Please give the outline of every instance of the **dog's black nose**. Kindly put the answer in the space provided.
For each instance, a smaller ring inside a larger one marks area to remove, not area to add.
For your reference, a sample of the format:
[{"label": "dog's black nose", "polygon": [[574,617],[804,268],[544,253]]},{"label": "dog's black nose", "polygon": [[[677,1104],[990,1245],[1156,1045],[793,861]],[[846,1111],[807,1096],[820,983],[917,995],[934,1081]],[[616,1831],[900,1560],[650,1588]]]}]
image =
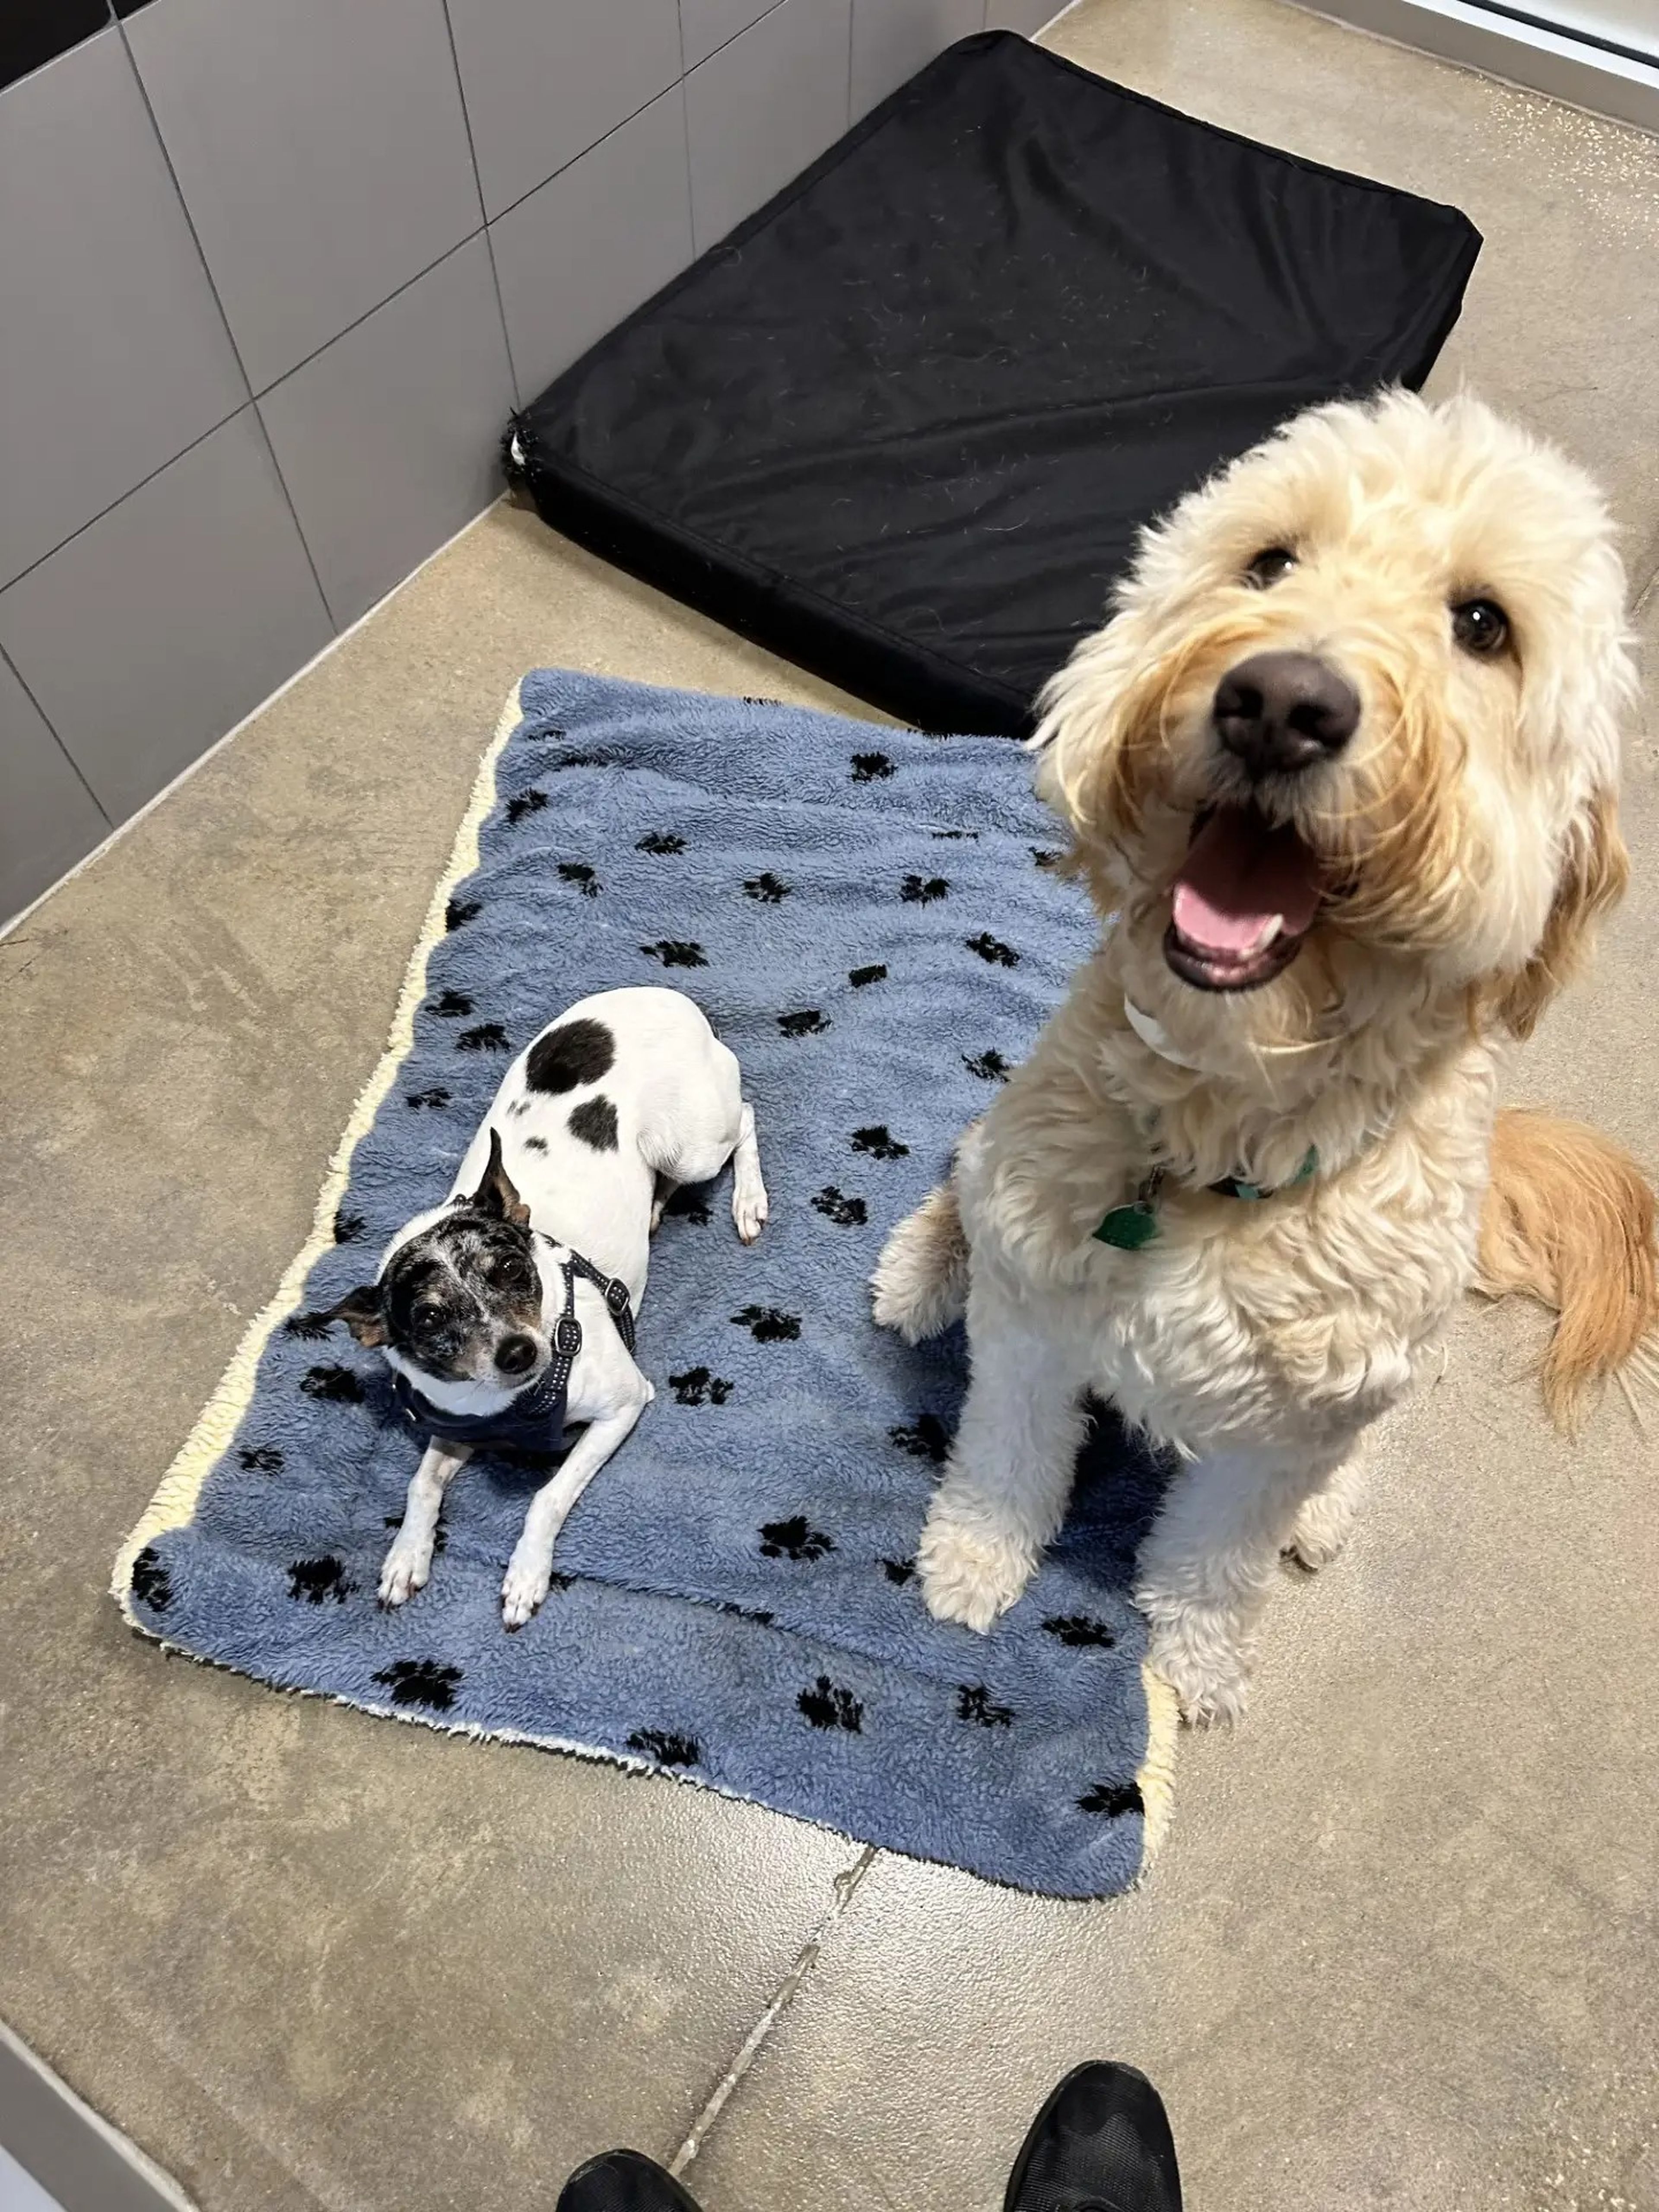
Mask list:
[{"label": "dog's black nose", "polygon": [[1352,685],[1327,662],[1310,653],[1277,651],[1257,653],[1237,665],[1221,679],[1213,699],[1212,718],[1219,740],[1254,779],[1297,772],[1333,757],[1346,744],[1358,725],[1361,702]]},{"label": "dog's black nose", "polygon": [[526,1334],[516,1334],[506,1336],[495,1348],[495,1362],[500,1370],[512,1376],[524,1374],[535,1362],[537,1351],[534,1340]]}]

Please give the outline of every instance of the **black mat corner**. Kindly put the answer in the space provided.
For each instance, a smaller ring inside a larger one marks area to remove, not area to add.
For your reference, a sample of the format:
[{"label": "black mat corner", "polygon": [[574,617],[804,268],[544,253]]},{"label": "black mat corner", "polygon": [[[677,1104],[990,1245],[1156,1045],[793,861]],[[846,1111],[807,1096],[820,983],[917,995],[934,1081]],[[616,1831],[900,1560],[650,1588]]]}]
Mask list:
[{"label": "black mat corner", "polygon": [[596,346],[514,421],[509,464],[550,526],[759,642],[918,726],[1023,732],[1035,690],[1100,616],[1142,523],[1304,404],[1392,382],[1420,385],[1455,322],[1481,239],[1460,211],[1263,147],[1115,86],[1006,32],[957,43],[875,110],[785,191]]}]

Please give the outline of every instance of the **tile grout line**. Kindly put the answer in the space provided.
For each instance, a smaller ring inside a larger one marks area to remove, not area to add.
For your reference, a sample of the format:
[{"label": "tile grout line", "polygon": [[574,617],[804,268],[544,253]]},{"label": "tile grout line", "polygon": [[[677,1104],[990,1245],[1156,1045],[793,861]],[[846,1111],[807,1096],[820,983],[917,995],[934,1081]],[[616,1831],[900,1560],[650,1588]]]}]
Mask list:
[{"label": "tile grout line", "polygon": [[450,0],[443,0],[444,19],[477,199],[498,313],[508,366],[514,413],[520,410],[522,401],[490,230],[490,218],[483,191],[475,139],[454,35]]},{"label": "tile grout line", "polygon": [[671,2164],[670,2172],[678,2179],[690,2166],[775,2028],[817,1967],[825,1942],[848,1910],[854,1894],[878,1854],[875,1846],[866,1846],[851,1866],[835,1877],[833,1900],[804,1944],[775,1994],[759,2016],[727,2070],[702,2108]]},{"label": "tile grout line", "polygon": [[3,644],[0,641],[0,666],[9,672],[40,717],[42,723],[97,811],[112,833],[115,824],[38,697]]}]

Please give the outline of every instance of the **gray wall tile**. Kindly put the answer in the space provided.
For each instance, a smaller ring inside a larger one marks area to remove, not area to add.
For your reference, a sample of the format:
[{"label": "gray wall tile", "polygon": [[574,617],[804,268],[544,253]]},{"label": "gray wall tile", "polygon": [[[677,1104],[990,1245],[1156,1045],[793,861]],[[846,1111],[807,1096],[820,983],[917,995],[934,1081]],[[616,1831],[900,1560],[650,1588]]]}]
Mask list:
[{"label": "gray wall tile", "polygon": [[1040,30],[1059,12],[1066,0],[988,0],[986,28],[1011,28],[1030,36]]},{"label": "gray wall tile", "polygon": [[450,0],[449,10],[486,212],[494,218],[676,82],[682,67],[678,0]]},{"label": "gray wall tile", "polygon": [[767,12],[777,0],[680,0],[684,68],[692,69]]},{"label": "gray wall tile", "polygon": [[256,392],[265,388],[479,228],[481,211],[441,0],[152,0],[125,27],[213,277]]},{"label": "gray wall tile", "polygon": [[108,30],[0,94],[0,585],[9,580],[246,402],[246,391],[118,33]]},{"label": "gray wall tile", "polygon": [[486,242],[480,233],[264,395],[259,404],[270,442],[337,626],[350,623],[491,501],[501,488],[497,449],[513,402],[511,376]]},{"label": "gray wall tile", "polygon": [[110,826],[11,669],[0,660],[0,781],[5,794],[0,811],[0,924],[13,916],[100,842]]},{"label": "gray wall tile", "polygon": [[331,627],[253,409],[248,406],[0,594],[0,641],[112,821],[131,813],[330,640]]},{"label": "gray wall tile", "polygon": [[852,118],[857,120],[951,43],[982,29],[986,0],[853,0],[851,98]]},{"label": "gray wall tile", "polygon": [[526,404],[600,337],[688,264],[693,256],[683,95],[678,85],[496,222],[491,232],[519,392]]},{"label": "gray wall tile", "polygon": [[848,128],[851,0],[781,0],[781,5],[690,74],[685,81],[695,239],[699,252],[717,241],[812,161]]}]

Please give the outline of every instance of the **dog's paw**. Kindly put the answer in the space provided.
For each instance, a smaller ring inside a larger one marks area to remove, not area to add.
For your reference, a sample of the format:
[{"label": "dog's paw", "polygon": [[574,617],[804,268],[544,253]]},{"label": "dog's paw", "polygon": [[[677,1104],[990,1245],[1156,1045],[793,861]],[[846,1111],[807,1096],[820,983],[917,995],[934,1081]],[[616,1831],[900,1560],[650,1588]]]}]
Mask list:
[{"label": "dog's paw", "polygon": [[1285,1553],[1309,1571],[1316,1571],[1331,1564],[1345,1547],[1354,1522],[1354,1507],[1345,1496],[1325,1491],[1306,1499],[1297,1512]]},{"label": "dog's paw", "polygon": [[1233,1723],[1243,1718],[1249,1703],[1250,1680],[1248,1658],[1211,1627],[1188,1619],[1154,1622],[1147,1656],[1153,1670],[1176,1692],[1184,1719],[1194,1728]]},{"label": "dog's paw", "polygon": [[403,1605],[425,1586],[429,1574],[432,1553],[431,1543],[405,1543],[401,1537],[392,1543],[381,1566],[378,1593],[381,1605],[392,1607]]},{"label": "dog's paw", "polygon": [[734,1188],[732,1205],[733,1220],[741,1241],[750,1245],[757,1239],[769,1215],[769,1201],[764,1188],[757,1184],[751,1188]]},{"label": "dog's paw", "polygon": [[502,1585],[502,1613],[504,1625],[508,1631],[520,1628],[532,1619],[548,1594],[551,1580],[551,1549],[539,1545],[526,1547],[521,1541],[512,1555]]},{"label": "dog's paw", "polygon": [[938,1513],[927,1522],[916,1555],[923,1600],[935,1619],[961,1624],[982,1633],[1024,1593],[1036,1564],[1026,1548],[1007,1539]]}]

